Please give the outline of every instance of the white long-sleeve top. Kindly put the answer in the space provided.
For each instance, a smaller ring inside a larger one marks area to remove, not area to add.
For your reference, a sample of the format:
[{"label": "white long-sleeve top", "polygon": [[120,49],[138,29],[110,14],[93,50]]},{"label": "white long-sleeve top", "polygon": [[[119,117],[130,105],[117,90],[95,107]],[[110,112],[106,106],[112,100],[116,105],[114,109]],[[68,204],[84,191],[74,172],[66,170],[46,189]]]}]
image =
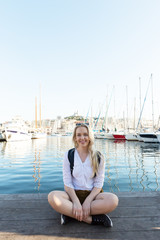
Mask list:
[{"label": "white long-sleeve top", "polygon": [[95,187],[98,188],[102,188],[104,182],[104,178],[105,166],[102,159],[100,162],[98,172],[96,175],[96,177],[92,177],[93,173],[90,159],[89,158],[89,154],[87,157],[85,161],[83,163],[81,160],[77,150],[75,148],[74,157],[74,166],[72,174],[71,173],[70,167],[70,163],[68,159],[68,150],[65,154],[63,164],[63,181],[65,186],[72,188],[76,190],[91,190]]}]

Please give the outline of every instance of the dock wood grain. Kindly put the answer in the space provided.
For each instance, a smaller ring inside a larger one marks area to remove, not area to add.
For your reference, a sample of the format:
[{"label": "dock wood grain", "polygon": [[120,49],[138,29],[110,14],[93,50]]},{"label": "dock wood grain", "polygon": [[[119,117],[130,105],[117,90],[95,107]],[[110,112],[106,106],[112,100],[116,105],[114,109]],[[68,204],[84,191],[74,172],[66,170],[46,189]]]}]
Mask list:
[{"label": "dock wood grain", "polygon": [[119,198],[119,206],[115,211],[109,214],[113,221],[114,227],[112,228],[106,228],[102,226],[95,226],[82,223],[73,220],[73,221],[64,226],[60,226],[60,215],[53,210],[49,205],[47,199],[47,194],[0,194],[0,240],[54,240],[66,240],[97,239],[120,240],[160,240],[160,192],[137,192],[133,193],[123,192],[117,194]]}]

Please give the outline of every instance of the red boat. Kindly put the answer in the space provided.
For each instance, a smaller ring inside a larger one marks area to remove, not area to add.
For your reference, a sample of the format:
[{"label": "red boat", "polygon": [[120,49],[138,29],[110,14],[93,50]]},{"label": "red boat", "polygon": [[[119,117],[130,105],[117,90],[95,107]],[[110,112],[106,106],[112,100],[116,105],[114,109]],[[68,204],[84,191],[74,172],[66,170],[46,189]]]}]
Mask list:
[{"label": "red boat", "polygon": [[115,133],[117,134],[113,134],[114,139],[119,140],[125,140],[126,138],[125,139],[125,134],[121,133]]}]

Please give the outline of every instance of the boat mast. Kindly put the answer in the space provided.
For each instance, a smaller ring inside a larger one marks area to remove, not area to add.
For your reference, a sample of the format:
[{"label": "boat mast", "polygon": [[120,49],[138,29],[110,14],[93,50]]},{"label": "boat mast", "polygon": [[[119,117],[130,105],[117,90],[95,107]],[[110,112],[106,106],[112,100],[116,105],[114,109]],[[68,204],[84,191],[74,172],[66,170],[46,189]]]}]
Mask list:
[{"label": "boat mast", "polygon": [[116,129],[116,116],[115,111],[116,113],[115,106],[115,86],[113,86],[114,92],[114,122],[113,120],[114,124],[114,132]]},{"label": "boat mast", "polygon": [[40,103],[38,104],[40,104],[39,108],[39,112],[40,124],[39,123],[40,126],[39,126],[41,130],[41,84],[40,85]]},{"label": "boat mast", "polygon": [[[141,78],[139,76],[139,99],[140,107],[139,116],[141,113]],[[142,124],[141,123],[141,125],[142,125]],[[137,128],[137,130],[138,130],[138,129]]]},{"label": "boat mast", "polygon": [[153,94],[153,84],[152,73],[151,75],[151,84],[152,98],[152,123],[153,133],[154,131],[154,107]]},{"label": "boat mast", "polygon": [[128,132],[129,130],[128,117],[128,86],[126,86],[126,96],[127,110],[127,121],[126,128]]},{"label": "boat mast", "polygon": [[35,128],[37,128],[37,97],[35,97]]},{"label": "boat mast", "polygon": [[[137,131],[141,120],[142,114],[144,107],[147,96],[148,91],[151,80],[151,76],[148,83],[148,85],[145,96],[142,108],[140,114],[137,126],[136,131]],[[151,75],[152,77],[152,74]]]},{"label": "boat mast", "polygon": [[141,111],[141,78],[139,76],[139,95],[140,107],[140,113]]},{"label": "boat mast", "polygon": [[[111,101],[112,96],[114,88],[113,86],[112,90],[109,101],[107,106],[105,115],[104,120],[102,126],[102,130],[104,127],[104,125],[106,122],[108,112]],[[107,96],[107,98],[108,98],[108,97]]]},{"label": "boat mast", "polygon": [[135,128],[136,114],[136,98],[134,98],[134,121],[133,126],[135,132]]}]

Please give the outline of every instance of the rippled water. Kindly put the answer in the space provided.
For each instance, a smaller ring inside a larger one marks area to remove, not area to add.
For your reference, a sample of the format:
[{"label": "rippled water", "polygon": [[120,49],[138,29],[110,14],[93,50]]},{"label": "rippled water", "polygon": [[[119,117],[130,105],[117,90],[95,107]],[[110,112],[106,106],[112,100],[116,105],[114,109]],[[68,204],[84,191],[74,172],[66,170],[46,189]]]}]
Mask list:
[{"label": "rippled water", "polygon": [[[73,147],[71,137],[48,137],[42,140],[38,139],[26,142],[0,142],[0,193],[47,193],[54,189],[63,189],[62,172],[62,165],[64,152]],[[101,140],[95,140],[95,145],[96,149],[101,151],[105,155],[106,166],[104,190],[113,192],[122,191],[160,191],[160,144],[151,144],[136,142],[121,141]]]}]

